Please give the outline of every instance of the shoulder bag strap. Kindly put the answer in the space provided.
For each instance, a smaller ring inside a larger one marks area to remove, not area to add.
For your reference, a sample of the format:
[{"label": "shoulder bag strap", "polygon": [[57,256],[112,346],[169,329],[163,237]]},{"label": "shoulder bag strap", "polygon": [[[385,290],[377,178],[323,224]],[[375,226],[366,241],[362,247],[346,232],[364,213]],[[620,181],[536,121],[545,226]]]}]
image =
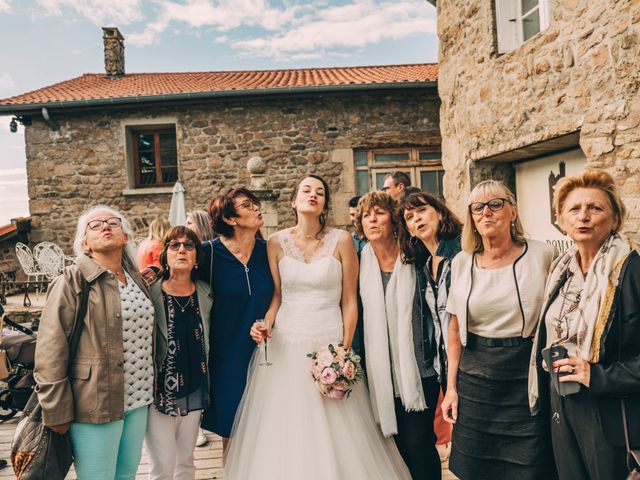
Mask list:
[{"label": "shoulder bag strap", "polygon": [[69,341],[69,369],[72,362],[76,355],[80,337],[84,326],[84,318],[86,314],[88,304],[88,300],[91,283],[87,282],[83,277],[82,282],[82,289],[80,297],[80,306],[76,316],[72,332]]}]

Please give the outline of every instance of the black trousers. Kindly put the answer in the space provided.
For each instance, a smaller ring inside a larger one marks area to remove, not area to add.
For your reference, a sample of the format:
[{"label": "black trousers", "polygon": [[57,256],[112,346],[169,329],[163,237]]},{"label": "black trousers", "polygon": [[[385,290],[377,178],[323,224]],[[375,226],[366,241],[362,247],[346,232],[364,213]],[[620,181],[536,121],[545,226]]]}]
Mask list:
[{"label": "black trousers", "polygon": [[434,418],[440,387],[436,376],[422,378],[422,383],[427,409],[423,411],[406,412],[399,398],[395,398],[395,408],[398,430],[398,434],[394,436],[397,447],[411,474],[413,480],[441,480],[441,464],[436,445],[437,438],[434,429]]},{"label": "black trousers", "polygon": [[560,480],[623,480],[627,477],[626,452],[625,448],[616,448],[609,444],[605,438],[602,430],[597,400],[593,397],[583,388],[579,393],[563,397],[558,395],[553,385],[551,385],[551,431],[554,455],[558,473]]}]

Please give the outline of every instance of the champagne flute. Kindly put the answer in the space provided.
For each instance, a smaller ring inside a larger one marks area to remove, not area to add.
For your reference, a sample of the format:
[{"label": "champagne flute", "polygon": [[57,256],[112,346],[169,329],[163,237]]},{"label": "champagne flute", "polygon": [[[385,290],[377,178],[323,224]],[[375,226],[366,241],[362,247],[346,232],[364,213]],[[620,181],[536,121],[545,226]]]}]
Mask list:
[{"label": "champagne flute", "polygon": [[[263,342],[264,346],[264,360],[258,365],[263,366],[269,366],[273,364],[268,361],[268,348],[267,344],[269,338],[265,337]],[[265,320],[263,319],[257,319],[256,322],[261,322],[266,325]]]}]

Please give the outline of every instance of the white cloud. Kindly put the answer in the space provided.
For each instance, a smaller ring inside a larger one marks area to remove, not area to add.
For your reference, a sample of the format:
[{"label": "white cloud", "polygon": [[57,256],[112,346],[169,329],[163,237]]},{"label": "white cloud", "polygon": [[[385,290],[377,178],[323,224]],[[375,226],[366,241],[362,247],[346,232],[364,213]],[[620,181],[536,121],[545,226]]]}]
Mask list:
[{"label": "white cloud", "polygon": [[0,90],[9,89],[13,89],[16,85],[16,84],[12,77],[9,73],[5,73],[1,75],[0,76]]},{"label": "white cloud", "polygon": [[0,0],[0,13],[10,13],[11,9],[8,0]]},{"label": "white cloud", "polygon": [[221,32],[229,31],[243,26],[258,27],[268,30],[273,31],[283,27],[294,20],[298,12],[303,11],[306,7],[302,5],[291,5],[280,8],[271,6],[267,0],[187,0],[183,3],[167,0],[155,0],[157,16],[155,20],[146,25],[143,31],[127,35],[127,41],[135,45],[142,46],[157,43],[161,35],[173,23],[180,23],[192,29],[196,29],[204,27],[212,27]]},{"label": "white cloud", "polygon": [[143,0],[85,0],[81,1],[73,0],[37,0],[37,3],[41,10],[37,13],[55,16],[63,16],[66,11],[71,11],[87,19],[96,25],[101,26],[106,26],[112,24],[125,25],[143,19],[142,8]]},{"label": "white cloud", "polygon": [[72,13],[99,25],[130,25],[125,35],[128,44],[140,47],[158,43],[165,34],[174,33],[209,36],[217,43],[227,43],[243,57],[260,57],[281,60],[322,58],[342,54],[344,49],[362,48],[386,40],[397,40],[420,34],[436,34],[435,11],[423,0],[347,0],[339,2],[323,0],[85,0],[35,0],[46,15],[68,16]]},{"label": "white cloud", "polygon": [[273,58],[277,60],[290,59],[292,55],[300,55],[306,52],[310,54],[319,50],[326,50],[346,48],[360,48],[386,40],[397,40],[417,34],[436,33],[436,21],[431,10],[425,7],[423,0],[394,1],[356,0],[350,4],[322,9],[295,26],[285,31],[235,42],[232,47],[244,51],[244,56]]}]

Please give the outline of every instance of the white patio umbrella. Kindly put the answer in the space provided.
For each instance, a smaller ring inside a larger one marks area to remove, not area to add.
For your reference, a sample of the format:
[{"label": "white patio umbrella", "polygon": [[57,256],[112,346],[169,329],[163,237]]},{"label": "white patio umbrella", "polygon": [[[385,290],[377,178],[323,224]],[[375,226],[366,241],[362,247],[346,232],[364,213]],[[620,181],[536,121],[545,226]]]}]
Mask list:
[{"label": "white patio umbrella", "polygon": [[172,196],[169,214],[169,221],[172,226],[183,226],[186,222],[186,212],[184,194],[185,190],[178,179],[173,187]]}]

